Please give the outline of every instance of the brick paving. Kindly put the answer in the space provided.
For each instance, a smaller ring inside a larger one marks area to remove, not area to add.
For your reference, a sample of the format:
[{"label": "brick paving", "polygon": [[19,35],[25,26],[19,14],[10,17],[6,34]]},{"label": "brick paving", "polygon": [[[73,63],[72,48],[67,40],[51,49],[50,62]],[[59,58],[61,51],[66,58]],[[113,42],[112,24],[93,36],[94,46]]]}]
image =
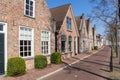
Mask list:
[{"label": "brick paving", "polygon": [[73,65],[69,66],[63,70],[55,74],[44,79],[41,80],[112,80],[108,77],[109,69],[108,71],[109,61],[110,53],[110,49],[109,47],[105,47],[105,48],[95,54],[90,57],[80,61],[77,63]]},{"label": "brick paving", "polygon": [[51,64],[53,65],[49,64],[45,69],[39,70],[33,69],[26,72],[26,74],[21,76],[15,77],[4,77],[0,76],[0,80],[35,80],[40,77],[50,73],[56,70],[57,70],[62,67],[66,66],[66,65],[76,61],[77,60],[83,59],[85,57],[92,54],[97,52],[98,51],[93,51],[89,53],[87,53],[79,54],[71,58],[63,59],[63,63],[61,64],[55,65]]}]

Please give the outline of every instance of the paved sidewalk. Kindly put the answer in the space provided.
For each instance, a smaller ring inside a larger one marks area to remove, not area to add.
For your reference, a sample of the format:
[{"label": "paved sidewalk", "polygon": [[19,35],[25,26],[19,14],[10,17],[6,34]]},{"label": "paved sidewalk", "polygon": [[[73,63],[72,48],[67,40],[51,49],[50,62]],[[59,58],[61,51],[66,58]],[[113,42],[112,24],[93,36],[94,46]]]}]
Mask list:
[{"label": "paved sidewalk", "polygon": [[[55,74],[50,76],[43,79],[38,79],[41,80],[110,80],[112,79],[108,78],[108,73],[109,71],[107,67],[109,66],[110,49],[109,47],[105,47],[105,48],[93,55],[85,59],[80,61],[77,63],[70,66],[69,66],[63,70]],[[66,64],[67,66],[67,63]]]},{"label": "paved sidewalk", "polygon": [[62,64],[55,65],[51,64],[53,65],[48,65],[47,68],[40,70],[33,69],[28,71],[27,72],[26,74],[18,77],[4,77],[0,76],[0,80],[36,80],[38,78],[50,73],[60,69],[66,66],[68,65],[66,64],[69,64],[77,62],[82,59],[88,57],[97,52],[98,51],[93,51],[89,53],[79,54],[71,58],[64,59]]}]

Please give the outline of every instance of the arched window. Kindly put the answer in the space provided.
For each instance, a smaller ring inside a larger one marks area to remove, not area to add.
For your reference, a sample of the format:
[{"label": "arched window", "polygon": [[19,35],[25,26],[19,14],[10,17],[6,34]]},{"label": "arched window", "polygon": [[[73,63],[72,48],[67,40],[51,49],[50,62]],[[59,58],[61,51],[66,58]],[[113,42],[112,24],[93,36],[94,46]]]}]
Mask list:
[{"label": "arched window", "polygon": [[66,44],[65,46],[66,42],[66,37],[67,36],[63,35],[61,37],[61,52],[65,52]]},{"label": "arched window", "polygon": [[68,38],[68,47],[69,51],[72,51],[72,37],[70,35]]}]

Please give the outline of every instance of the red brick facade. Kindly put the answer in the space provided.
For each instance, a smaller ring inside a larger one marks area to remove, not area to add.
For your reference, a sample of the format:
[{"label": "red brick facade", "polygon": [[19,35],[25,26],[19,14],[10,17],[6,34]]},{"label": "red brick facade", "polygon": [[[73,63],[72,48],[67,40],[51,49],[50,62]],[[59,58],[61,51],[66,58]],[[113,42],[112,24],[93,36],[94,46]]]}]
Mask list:
[{"label": "red brick facade", "polygon": [[[0,0],[0,22],[4,22],[7,23],[7,50],[8,48],[7,53],[8,58],[19,56],[19,28],[20,26],[24,26],[29,27],[34,29],[34,56],[37,55],[38,55],[42,54],[41,49],[41,32],[42,30],[46,30],[50,31],[50,37],[51,41],[50,44],[51,42],[50,49],[51,47],[51,52],[54,52],[54,35],[51,30],[52,30],[51,27],[51,15],[46,3],[45,0],[35,0],[35,18],[31,18],[24,15],[24,6],[25,8],[24,4],[25,4],[24,0]],[[27,64],[27,69],[30,69],[34,67],[34,65],[33,58],[28,60],[25,59]]]},{"label": "red brick facade", "polygon": [[[71,5],[67,4],[62,6],[61,6],[51,9],[52,15],[54,19],[55,19],[57,24],[56,23],[56,27],[58,31],[57,40],[57,45],[58,43],[57,47],[57,51],[62,53],[63,54],[68,54],[67,57],[73,56],[78,53],[78,36],[79,36],[78,32],[77,27],[74,16]],[[64,35],[66,36],[65,47],[65,52],[62,52],[61,46],[62,48],[61,36]],[[72,29],[70,30],[67,29],[67,19],[66,21],[67,17],[69,17],[71,19],[71,23]],[[72,41],[71,46],[72,44],[71,49],[72,49],[70,52],[69,48],[69,44],[68,39],[70,35],[72,39]],[[61,13],[62,16],[60,16]],[[59,31],[58,29],[59,27]],[[70,54],[71,53],[73,54]]]}]

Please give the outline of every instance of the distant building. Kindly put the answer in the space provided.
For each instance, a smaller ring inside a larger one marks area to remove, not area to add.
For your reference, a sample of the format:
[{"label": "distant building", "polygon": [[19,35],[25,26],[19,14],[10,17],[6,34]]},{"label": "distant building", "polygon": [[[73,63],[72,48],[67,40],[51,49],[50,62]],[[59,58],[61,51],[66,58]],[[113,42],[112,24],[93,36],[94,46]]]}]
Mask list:
[{"label": "distant building", "polygon": [[91,51],[92,49],[96,44],[96,27],[95,26],[92,28],[90,20],[91,19],[85,20],[85,17],[83,13],[82,16],[78,16],[75,18],[76,20],[78,31],[80,36],[79,36],[78,40],[79,48],[79,52],[81,53]]},{"label": "distant building", "polygon": [[80,35],[78,41],[79,39],[79,51],[80,53],[88,51],[89,47],[88,46],[88,36],[87,29],[86,22],[84,14],[81,15],[83,16],[78,16],[75,18],[76,20],[78,30],[79,34]]},{"label": "distant building", "polygon": [[104,44],[103,36],[101,34],[97,34],[96,37],[97,45],[100,49]]}]

